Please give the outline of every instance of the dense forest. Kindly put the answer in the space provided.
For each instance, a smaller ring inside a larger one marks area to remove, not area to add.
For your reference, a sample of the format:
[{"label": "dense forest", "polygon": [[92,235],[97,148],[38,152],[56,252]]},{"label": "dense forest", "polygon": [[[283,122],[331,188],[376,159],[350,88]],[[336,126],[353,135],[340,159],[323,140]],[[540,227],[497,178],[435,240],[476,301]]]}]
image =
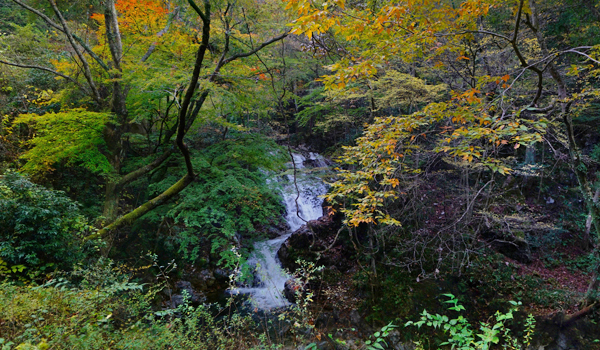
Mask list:
[{"label": "dense forest", "polygon": [[463,349],[600,349],[600,0],[0,0],[0,349],[7,349]]}]

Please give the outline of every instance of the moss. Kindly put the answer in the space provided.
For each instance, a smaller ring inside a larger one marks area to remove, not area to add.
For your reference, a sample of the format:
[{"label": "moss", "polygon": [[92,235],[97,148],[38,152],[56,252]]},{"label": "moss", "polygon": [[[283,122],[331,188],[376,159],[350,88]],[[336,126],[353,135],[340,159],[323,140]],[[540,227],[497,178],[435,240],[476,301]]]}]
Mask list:
[{"label": "moss", "polygon": [[162,204],[181,192],[184,189],[194,180],[187,174],[176,183],[168,189],[159,195],[148,201],[129,213],[119,218],[106,227],[101,229],[97,233],[87,236],[84,240],[91,240],[101,238],[110,232],[120,227],[133,224],[132,223],[136,220],[153,209]]}]

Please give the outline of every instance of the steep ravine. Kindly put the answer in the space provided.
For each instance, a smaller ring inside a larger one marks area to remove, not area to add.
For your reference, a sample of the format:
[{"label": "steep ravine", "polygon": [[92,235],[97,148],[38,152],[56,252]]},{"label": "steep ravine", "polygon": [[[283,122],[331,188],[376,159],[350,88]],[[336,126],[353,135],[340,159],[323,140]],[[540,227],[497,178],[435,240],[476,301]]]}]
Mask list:
[{"label": "steep ravine", "polygon": [[319,171],[328,167],[325,161],[320,155],[313,153],[302,154],[293,153],[293,162],[288,163],[288,169],[283,176],[276,176],[273,180],[280,184],[286,212],[285,219],[289,226],[289,230],[276,238],[256,243],[254,247],[254,252],[248,262],[255,269],[253,283],[249,286],[237,288],[230,293],[248,294],[254,307],[263,310],[268,310],[283,307],[291,304],[283,295],[285,282],[291,277],[282,268],[277,253],[283,242],[287,240],[291,234],[300,228],[308,221],[320,218],[323,214],[321,195],[325,194],[327,190],[326,185],[318,175]]}]

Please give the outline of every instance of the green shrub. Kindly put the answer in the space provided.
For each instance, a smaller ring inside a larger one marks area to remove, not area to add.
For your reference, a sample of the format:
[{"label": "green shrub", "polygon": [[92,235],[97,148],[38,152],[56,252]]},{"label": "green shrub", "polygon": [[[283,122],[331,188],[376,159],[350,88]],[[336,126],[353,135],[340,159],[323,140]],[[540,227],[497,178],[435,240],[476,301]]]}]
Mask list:
[{"label": "green shrub", "polygon": [[[530,314],[525,321],[524,332],[522,339],[516,338],[508,327],[508,323],[514,319],[514,313],[520,303],[511,302],[512,306],[507,313],[496,312],[490,322],[480,322],[479,329],[475,330],[473,325],[465,318],[461,314],[456,318],[450,319],[447,315],[431,314],[424,310],[419,321],[415,322],[409,321],[404,326],[415,326],[420,329],[423,325],[442,330],[448,339],[439,345],[448,348],[462,350],[489,350],[495,345],[501,345],[505,349],[511,349],[515,350],[526,349],[530,346],[535,325],[535,318]],[[453,294],[443,294],[450,299],[445,302],[453,305],[448,309],[459,312],[465,310]],[[417,350],[423,349],[422,345],[417,342]]]},{"label": "green shrub", "polygon": [[[142,285],[132,282],[125,268],[115,265],[109,261],[100,259],[97,263],[64,275],[69,278],[56,278],[41,286],[28,285],[22,286],[9,283],[0,284],[0,348],[5,349],[94,349],[125,348],[150,349],[152,340],[148,333],[142,334],[139,330],[143,321],[142,317],[150,310],[150,302],[158,291],[154,288],[143,290]],[[77,284],[72,284],[71,277],[81,281]],[[121,341],[129,344],[125,346],[120,346]]]},{"label": "green shrub", "polygon": [[[189,262],[196,262],[201,255],[200,251],[205,242],[209,240],[212,251],[221,253],[225,264],[229,263],[231,256],[227,256],[230,247],[237,244],[236,235],[241,235],[250,242],[259,237],[262,228],[278,221],[283,211],[279,194],[267,181],[269,176],[268,171],[280,170],[287,159],[287,154],[272,141],[256,135],[240,135],[235,138],[222,141],[208,147],[201,152],[192,151],[192,161],[198,172],[198,179],[182,192],[177,201],[166,208],[149,213],[143,219],[156,223],[162,222],[165,216],[172,219],[178,226],[178,232],[172,239],[172,243],[177,247],[179,255]],[[160,181],[150,185],[151,192],[161,193],[186,171],[182,166],[173,171],[169,169],[168,175]]]},{"label": "green shrub", "polygon": [[80,238],[88,226],[84,217],[80,214],[78,204],[68,198],[63,192],[50,190],[33,183],[23,176],[14,172],[9,172],[0,178],[0,258],[10,265],[22,264],[32,269],[58,268],[67,269],[83,258],[83,251]]},{"label": "green shrub", "polygon": [[[141,349],[162,349],[203,350],[207,349],[238,350],[254,349],[258,350],[282,349],[284,341],[283,336],[271,334],[259,324],[252,313],[243,314],[234,307],[228,309],[214,304],[206,304],[195,307],[190,305],[184,292],[184,302],[175,309],[158,310],[156,301],[165,284],[161,283],[151,285],[135,283],[131,276],[138,270],[115,264],[108,260],[100,259],[97,263],[74,271],[41,286],[22,286],[9,283],[0,283],[0,350],[49,349]],[[284,326],[300,322],[301,313],[296,315],[292,309],[288,318],[281,322]],[[268,327],[274,327],[270,319]]]}]

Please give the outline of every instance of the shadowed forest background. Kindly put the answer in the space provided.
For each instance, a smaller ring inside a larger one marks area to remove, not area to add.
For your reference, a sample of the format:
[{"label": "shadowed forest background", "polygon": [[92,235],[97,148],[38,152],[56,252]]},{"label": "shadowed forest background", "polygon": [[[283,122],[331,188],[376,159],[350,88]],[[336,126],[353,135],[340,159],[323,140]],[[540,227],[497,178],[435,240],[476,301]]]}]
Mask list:
[{"label": "shadowed forest background", "polygon": [[[600,349],[600,2],[593,0],[260,0],[0,0],[0,348],[8,349]],[[258,271],[265,269],[264,242],[278,242],[270,259],[287,271],[277,306],[253,303],[253,291],[266,286]],[[304,219],[305,195],[318,202],[318,217]]]}]

